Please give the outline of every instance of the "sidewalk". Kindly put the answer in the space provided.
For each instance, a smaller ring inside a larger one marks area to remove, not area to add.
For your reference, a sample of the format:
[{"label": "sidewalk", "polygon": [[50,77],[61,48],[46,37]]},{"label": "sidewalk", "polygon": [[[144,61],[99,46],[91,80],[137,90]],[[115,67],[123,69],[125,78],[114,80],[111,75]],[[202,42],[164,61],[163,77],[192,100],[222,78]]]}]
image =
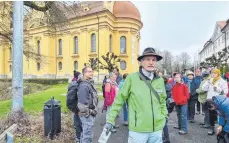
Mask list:
[{"label": "sidewalk", "polygon": [[[169,127],[169,131],[170,135],[171,143],[216,143],[216,136],[208,136],[207,133],[207,129],[200,128],[199,123],[203,121],[203,115],[197,115],[195,116],[196,120],[196,123],[192,124],[188,124],[188,134],[184,136],[182,136],[178,134],[178,130],[174,129],[173,126],[176,125],[177,119],[175,110],[171,115],[170,113]],[[127,143],[128,141],[128,127],[124,126],[123,123],[123,112],[121,111],[118,118],[117,119],[117,123],[120,127],[117,130],[117,132],[111,135],[109,140],[108,143]],[[93,143],[97,143],[101,133],[105,124],[105,115],[106,117],[105,111],[103,114],[102,111],[103,101],[101,101],[99,102],[99,106],[100,108],[99,113],[96,118],[94,132],[94,136]]]}]

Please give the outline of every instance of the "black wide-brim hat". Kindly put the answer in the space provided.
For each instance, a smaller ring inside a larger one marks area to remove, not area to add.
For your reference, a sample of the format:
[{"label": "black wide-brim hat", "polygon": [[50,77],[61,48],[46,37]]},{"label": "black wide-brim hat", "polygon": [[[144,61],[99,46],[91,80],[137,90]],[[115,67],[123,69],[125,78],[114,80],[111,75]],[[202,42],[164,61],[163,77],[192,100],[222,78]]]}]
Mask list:
[{"label": "black wide-brim hat", "polygon": [[141,61],[141,59],[147,56],[155,56],[157,59],[157,61],[160,61],[163,57],[158,54],[156,54],[155,49],[151,47],[149,47],[144,50],[142,55],[137,58],[138,61]]}]

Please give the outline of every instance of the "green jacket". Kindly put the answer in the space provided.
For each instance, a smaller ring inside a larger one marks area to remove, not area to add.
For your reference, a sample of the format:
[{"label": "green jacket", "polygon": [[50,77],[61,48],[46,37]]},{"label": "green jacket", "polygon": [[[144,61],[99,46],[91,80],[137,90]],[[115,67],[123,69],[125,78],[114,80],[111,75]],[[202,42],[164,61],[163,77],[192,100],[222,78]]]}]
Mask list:
[{"label": "green jacket", "polygon": [[203,83],[204,84],[207,80],[208,79],[204,79],[201,83],[198,89],[196,89],[196,91],[199,95],[198,96],[198,100],[200,103],[204,103],[207,99],[207,92],[202,90]]},{"label": "green jacket", "polygon": [[107,122],[113,124],[114,126],[115,122],[115,119],[118,114],[120,110],[123,106],[124,102],[128,99],[128,103],[129,123],[129,130],[137,132],[152,132],[160,130],[162,130],[165,124],[168,113],[166,106],[166,93],[164,84],[164,80],[162,78],[155,74],[155,75],[154,79],[150,82],[153,87],[158,93],[160,97],[160,100],[161,104],[160,104],[155,96],[150,90],[148,86],[144,83],[144,81],[140,79],[138,73],[134,73],[132,74],[127,76],[123,86],[116,97],[114,102],[109,112]]}]

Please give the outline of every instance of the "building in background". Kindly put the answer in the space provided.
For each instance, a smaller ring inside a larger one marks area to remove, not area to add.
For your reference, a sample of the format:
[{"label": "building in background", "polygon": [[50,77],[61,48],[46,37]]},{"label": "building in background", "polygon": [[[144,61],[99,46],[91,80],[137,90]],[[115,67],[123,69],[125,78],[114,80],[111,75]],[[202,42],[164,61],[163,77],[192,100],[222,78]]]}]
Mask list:
[{"label": "building in background", "polygon": [[217,53],[221,51],[226,47],[228,47],[229,43],[229,20],[225,21],[220,21],[216,22],[215,29],[210,39],[204,44],[203,48],[199,53],[199,57],[200,63],[204,61],[208,58],[215,54],[217,58],[218,54]]},{"label": "building in background", "polygon": [[[81,71],[84,66],[84,63],[88,63],[89,59],[99,57],[99,59],[108,52],[112,52],[119,56],[122,61],[119,66],[121,73],[130,73],[138,70],[138,65],[137,58],[139,54],[139,50],[140,30],[143,25],[141,21],[140,13],[133,3],[126,1],[121,1],[117,2],[111,1],[92,1],[90,2],[82,2],[78,4],[78,10],[76,14],[69,13],[67,18],[70,23],[66,28],[60,30],[60,28],[47,26],[47,25],[42,18],[42,14],[34,11],[29,17],[30,18],[25,17],[25,29],[24,33],[26,40],[31,47],[31,49],[45,58],[46,60],[45,64],[31,59],[24,56],[23,59],[23,64],[24,78],[60,78],[72,76],[74,70]],[[11,78],[12,74],[12,58],[11,54],[12,52],[10,44],[0,37],[0,78]],[[106,71],[100,70],[98,74],[102,75],[106,74]],[[98,75],[97,71],[94,75]]]}]

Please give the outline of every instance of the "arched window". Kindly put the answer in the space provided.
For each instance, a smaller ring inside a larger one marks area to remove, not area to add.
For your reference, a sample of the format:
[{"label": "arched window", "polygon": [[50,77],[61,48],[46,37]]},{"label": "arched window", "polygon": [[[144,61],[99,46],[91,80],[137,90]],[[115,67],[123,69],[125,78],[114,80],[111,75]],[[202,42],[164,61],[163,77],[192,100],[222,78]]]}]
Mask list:
[{"label": "arched window", "polygon": [[120,39],[120,53],[122,54],[126,54],[126,37],[124,36],[123,35]]},{"label": "arched window", "polygon": [[59,55],[62,55],[62,39],[59,39]]},{"label": "arched window", "polygon": [[121,61],[120,64],[121,71],[122,70],[126,70],[126,62],[125,61]]},{"label": "arched window", "polygon": [[78,68],[78,61],[74,61],[74,70],[77,70]]},{"label": "arched window", "polygon": [[74,54],[78,54],[78,37],[76,35],[74,38]]},{"label": "arched window", "polygon": [[38,61],[37,66],[37,70],[40,71],[40,63]]},{"label": "arched window", "polygon": [[10,65],[9,67],[10,73],[12,70],[12,65]]},{"label": "arched window", "polygon": [[112,52],[112,35],[110,35],[109,38],[109,52]]},{"label": "arched window", "polygon": [[37,52],[39,56],[40,54],[40,40],[38,40],[37,43]]},{"label": "arched window", "polygon": [[62,70],[62,62],[60,62],[58,63],[59,69],[60,70]]},{"label": "arched window", "polygon": [[93,33],[91,36],[91,52],[96,52],[96,35]]}]

